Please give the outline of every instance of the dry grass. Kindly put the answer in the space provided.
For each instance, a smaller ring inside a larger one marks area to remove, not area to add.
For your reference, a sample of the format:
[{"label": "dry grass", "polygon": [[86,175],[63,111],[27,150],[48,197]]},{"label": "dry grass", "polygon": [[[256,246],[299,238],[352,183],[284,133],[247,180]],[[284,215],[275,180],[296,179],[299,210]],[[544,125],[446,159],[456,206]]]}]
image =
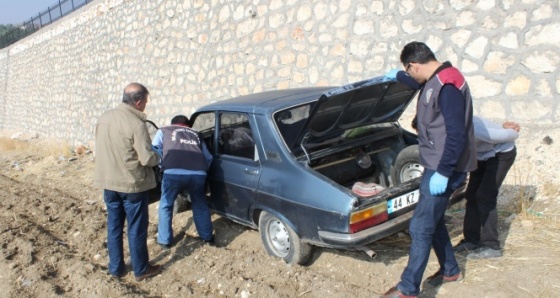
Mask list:
[{"label": "dry grass", "polygon": [[512,211],[518,214],[529,215],[528,209],[529,210],[533,203],[534,197],[534,192],[530,190],[532,184],[530,179],[533,174],[532,167],[523,167],[523,169],[519,166],[514,165],[512,168],[513,171],[514,183],[516,190],[513,194],[512,203]]},{"label": "dry grass", "polygon": [[67,143],[62,141],[45,140],[39,141],[27,141],[8,138],[4,137],[0,137],[0,152],[8,152],[27,153],[40,156],[48,156],[65,157],[69,157],[73,155],[73,151],[71,146]]}]

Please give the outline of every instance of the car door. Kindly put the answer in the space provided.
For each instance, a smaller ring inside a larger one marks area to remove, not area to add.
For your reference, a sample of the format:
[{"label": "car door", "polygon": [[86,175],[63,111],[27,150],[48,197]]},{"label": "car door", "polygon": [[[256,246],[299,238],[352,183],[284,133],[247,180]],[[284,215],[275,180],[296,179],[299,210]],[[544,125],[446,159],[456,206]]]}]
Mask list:
[{"label": "car door", "polygon": [[208,176],[212,208],[219,213],[234,220],[243,222],[250,223],[249,210],[254,203],[256,191],[261,171],[259,156],[255,143],[254,130],[248,114],[236,112],[219,112],[212,148],[214,157]]},{"label": "car door", "polygon": [[[157,184],[155,188],[149,190],[149,202],[151,203],[159,201],[161,196],[161,187],[162,175],[161,170],[159,165],[153,167],[154,172]],[[149,134],[151,139],[153,139],[158,129],[158,126],[153,122],[149,120],[146,120],[145,123]]]}]

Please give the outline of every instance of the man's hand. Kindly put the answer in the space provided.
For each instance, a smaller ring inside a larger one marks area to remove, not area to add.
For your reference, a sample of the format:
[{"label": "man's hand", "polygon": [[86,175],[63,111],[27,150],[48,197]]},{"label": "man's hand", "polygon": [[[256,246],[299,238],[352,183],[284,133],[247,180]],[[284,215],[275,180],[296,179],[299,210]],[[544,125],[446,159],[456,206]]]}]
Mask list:
[{"label": "man's hand", "polygon": [[153,146],[152,144],[152,151],[153,151],[157,154],[159,158],[162,158],[163,153],[162,148],[161,148],[157,146]]},{"label": "man's hand", "polygon": [[448,181],[449,178],[442,175],[437,172],[435,172],[432,176],[430,180],[429,185],[431,195],[435,195],[433,196],[439,195],[444,193],[447,187]]},{"label": "man's hand", "polygon": [[397,73],[401,70],[398,69],[393,69],[389,71],[385,74],[385,78],[389,80],[396,80]]},{"label": "man's hand", "polygon": [[518,123],[510,121],[505,121],[503,124],[503,128],[508,129],[513,129],[517,132],[521,131],[520,130],[520,127]]}]

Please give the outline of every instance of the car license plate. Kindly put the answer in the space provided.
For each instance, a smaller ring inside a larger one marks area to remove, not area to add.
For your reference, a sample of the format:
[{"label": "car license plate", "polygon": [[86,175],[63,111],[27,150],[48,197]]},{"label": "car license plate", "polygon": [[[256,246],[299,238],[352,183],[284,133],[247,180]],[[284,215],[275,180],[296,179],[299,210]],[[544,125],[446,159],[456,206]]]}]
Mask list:
[{"label": "car license plate", "polygon": [[387,209],[389,214],[390,214],[414,204],[418,202],[419,194],[419,190],[415,190],[415,191],[405,194],[393,199],[387,201]]}]

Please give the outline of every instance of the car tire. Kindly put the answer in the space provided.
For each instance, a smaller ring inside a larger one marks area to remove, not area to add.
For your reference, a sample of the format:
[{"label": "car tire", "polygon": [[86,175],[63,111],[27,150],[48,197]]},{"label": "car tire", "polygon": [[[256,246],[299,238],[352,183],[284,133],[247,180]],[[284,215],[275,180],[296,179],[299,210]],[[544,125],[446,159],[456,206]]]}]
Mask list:
[{"label": "car tire", "polygon": [[264,246],[268,254],[275,257],[282,258],[286,263],[303,265],[307,263],[312,254],[312,245],[303,242],[290,226],[277,217],[270,213],[264,211],[260,214],[259,221],[259,232]]},{"label": "car tire", "polygon": [[176,214],[189,210],[191,207],[190,197],[188,193],[184,192],[184,193],[178,195],[174,202],[173,213],[174,214]]},{"label": "car tire", "polygon": [[394,166],[392,170],[391,177],[396,186],[402,183],[416,178],[421,176],[424,170],[423,166],[420,164],[419,149],[418,145],[412,145],[407,147],[400,151],[395,160]]}]

